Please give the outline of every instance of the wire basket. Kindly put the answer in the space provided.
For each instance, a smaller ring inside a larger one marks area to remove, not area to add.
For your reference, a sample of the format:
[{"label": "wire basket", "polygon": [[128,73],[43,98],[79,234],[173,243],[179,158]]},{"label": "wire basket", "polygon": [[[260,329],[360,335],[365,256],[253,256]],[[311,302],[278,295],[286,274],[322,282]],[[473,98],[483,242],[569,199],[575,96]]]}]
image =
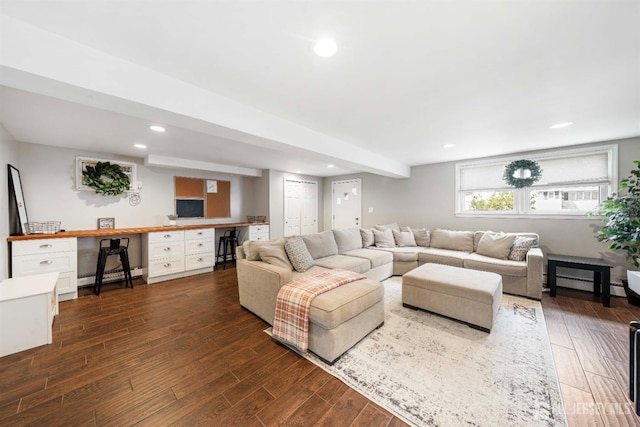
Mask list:
[{"label": "wire basket", "polygon": [[247,216],[247,222],[250,223],[259,223],[266,222],[266,216]]},{"label": "wire basket", "polygon": [[25,223],[26,227],[26,234],[55,234],[59,232],[61,227],[61,221],[43,221],[41,222],[29,222]]}]

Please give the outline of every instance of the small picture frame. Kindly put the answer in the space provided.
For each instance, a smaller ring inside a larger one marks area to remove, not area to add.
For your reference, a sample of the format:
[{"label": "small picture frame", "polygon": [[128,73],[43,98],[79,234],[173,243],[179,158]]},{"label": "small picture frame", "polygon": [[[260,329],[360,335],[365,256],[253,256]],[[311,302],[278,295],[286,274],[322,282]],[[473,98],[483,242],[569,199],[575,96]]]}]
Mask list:
[{"label": "small picture frame", "polygon": [[98,229],[114,229],[115,227],[115,218],[99,218],[98,221]]}]

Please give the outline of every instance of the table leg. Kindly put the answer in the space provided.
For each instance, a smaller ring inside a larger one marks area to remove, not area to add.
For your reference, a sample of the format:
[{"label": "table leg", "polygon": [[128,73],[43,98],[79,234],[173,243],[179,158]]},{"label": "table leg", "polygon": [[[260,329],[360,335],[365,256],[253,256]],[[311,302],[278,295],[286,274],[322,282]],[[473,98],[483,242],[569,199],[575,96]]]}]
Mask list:
[{"label": "table leg", "polygon": [[602,302],[604,307],[610,307],[610,268],[606,267],[602,272],[602,285],[603,289],[602,294]]},{"label": "table leg", "polygon": [[601,294],[601,284],[603,283],[602,278],[602,272],[598,270],[598,271],[594,270],[593,273],[594,294],[598,298]]},{"label": "table leg", "polygon": [[547,279],[550,290],[550,296],[555,298],[556,294],[556,264],[553,260],[548,262],[547,271]]}]

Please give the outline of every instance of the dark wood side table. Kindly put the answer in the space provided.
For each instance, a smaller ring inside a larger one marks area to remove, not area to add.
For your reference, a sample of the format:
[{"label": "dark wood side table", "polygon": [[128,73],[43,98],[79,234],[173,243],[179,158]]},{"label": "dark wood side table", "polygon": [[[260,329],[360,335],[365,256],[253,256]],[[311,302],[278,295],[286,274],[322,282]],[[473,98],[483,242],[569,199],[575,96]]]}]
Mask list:
[{"label": "dark wood side table", "polygon": [[593,281],[594,287],[594,296],[601,296],[603,306],[610,307],[610,273],[611,265],[601,259],[595,258],[578,257],[553,254],[548,254],[547,272],[548,284],[550,288],[550,297],[556,297],[556,271],[557,267],[589,270],[594,272],[594,277]]}]

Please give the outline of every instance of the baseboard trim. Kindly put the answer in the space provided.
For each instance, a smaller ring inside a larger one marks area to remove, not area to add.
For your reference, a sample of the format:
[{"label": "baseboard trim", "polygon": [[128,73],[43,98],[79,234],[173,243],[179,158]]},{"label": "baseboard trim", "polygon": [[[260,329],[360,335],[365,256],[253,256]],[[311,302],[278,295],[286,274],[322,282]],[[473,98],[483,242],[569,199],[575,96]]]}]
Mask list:
[{"label": "baseboard trim", "polygon": [[[120,281],[124,281],[124,272],[122,271],[113,272],[104,274],[103,279],[103,284]],[[91,286],[95,285],[95,275],[79,278],[77,282],[78,287]],[[131,271],[132,278],[141,277],[143,274],[143,269],[139,267],[135,267]]]},{"label": "baseboard trim", "polygon": [[[560,288],[566,288],[573,289],[590,292],[593,292],[593,282],[585,280],[574,278],[566,277],[562,277],[558,276],[556,282],[556,286]],[[610,296],[626,297],[626,295],[622,284],[612,283],[610,287]],[[546,285],[546,281],[545,279],[545,287]]]}]

